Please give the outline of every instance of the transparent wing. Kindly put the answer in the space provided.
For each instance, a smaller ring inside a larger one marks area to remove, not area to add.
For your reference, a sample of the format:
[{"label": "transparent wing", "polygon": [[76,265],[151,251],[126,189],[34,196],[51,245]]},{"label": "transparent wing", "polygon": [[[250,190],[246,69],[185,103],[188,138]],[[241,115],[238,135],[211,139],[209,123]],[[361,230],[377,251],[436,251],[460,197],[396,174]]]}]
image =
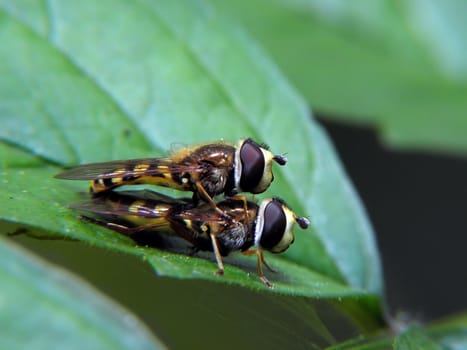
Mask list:
[{"label": "transparent wing", "polygon": [[194,173],[202,170],[202,165],[188,165],[175,163],[169,158],[142,158],[144,159],[121,160],[108,162],[84,164],[76,166],[54,176],[59,179],[80,180],[88,180],[112,178],[130,176],[152,176],[170,173],[172,174],[189,172]]},{"label": "transparent wing", "polygon": [[82,211],[99,215],[128,216],[136,216],[150,218],[162,218],[166,217],[168,212],[171,208],[179,203],[183,204],[186,202],[173,199],[169,202],[163,199],[167,196],[161,195],[161,200],[156,200],[158,194],[154,193],[151,194],[152,200],[144,198],[149,196],[150,191],[141,191],[113,192],[103,195],[99,195],[88,200],[72,203],[69,207],[74,210]]},{"label": "transparent wing", "polygon": [[215,223],[219,225],[228,225],[230,222],[216,210],[208,204],[203,204],[203,205],[193,208],[187,210],[181,211],[178,215],[181,219],[189,221],[196,221],[200,222],[211,223],[211,224]]}]

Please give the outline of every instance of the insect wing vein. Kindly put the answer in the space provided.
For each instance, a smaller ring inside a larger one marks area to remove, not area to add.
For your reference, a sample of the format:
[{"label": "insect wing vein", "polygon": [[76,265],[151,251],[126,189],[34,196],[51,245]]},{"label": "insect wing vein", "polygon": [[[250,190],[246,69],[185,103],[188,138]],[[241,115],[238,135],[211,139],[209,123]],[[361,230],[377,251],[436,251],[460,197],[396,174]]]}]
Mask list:
[{"label": "insect wing vein", "polygon": [[88,212],[99,215],[128,216],[128,215],[135,216],[151,218],[156,218],[165,216],[162,212],[155,207],[152,208],[139,204],[136,211],[130,207],[135,204],[121,203],[115,203],[110,201],[103,198],[95,198],[90,200],[70,204],[70,208],[75,210]]},{"label": "insect wing vein", "polygon": [[187,165],[174,163],[170,158],[148,158],[142,159],[126,160],[78,165],[54,176],[59,179],[82,180],[103,179],[130,176],[152,176],[160,174],[177,174],[198,172],[202,170],[201,166],[197,165]]}]

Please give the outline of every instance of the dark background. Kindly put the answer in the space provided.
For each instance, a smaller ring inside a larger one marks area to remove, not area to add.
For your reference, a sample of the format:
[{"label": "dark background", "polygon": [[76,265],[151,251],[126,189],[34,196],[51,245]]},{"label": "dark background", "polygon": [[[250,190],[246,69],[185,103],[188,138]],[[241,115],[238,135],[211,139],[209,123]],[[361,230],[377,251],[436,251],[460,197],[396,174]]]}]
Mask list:
[{"label": "dark background", "polygon": [[329,122],[318,115],[318,119],[325,126],[350,177],[363,201],[374,227],[383,261],[387,298],[393,315],[399,312],[407,312],[409,318],[425,321],[462,311],[467,309],[467,232],[466,200],[467,196],[467,160],[460,157],[430,154],[426,152],[395,151],[383,146],[373,129],[344,126],[340,123]]}]

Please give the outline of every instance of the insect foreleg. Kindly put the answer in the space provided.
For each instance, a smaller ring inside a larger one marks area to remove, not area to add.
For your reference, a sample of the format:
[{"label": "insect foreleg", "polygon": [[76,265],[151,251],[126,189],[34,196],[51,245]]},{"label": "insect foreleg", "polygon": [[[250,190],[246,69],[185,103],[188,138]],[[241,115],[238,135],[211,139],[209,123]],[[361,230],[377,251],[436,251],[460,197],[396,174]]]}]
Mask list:
[{"label": "insect foreleg", "polygon": [[200,197],[212,206],[219,214],[224,219],[229,221],[229,222],[233,221],[233,218],[227,214],[222,210],[218,207],[209,194],[208,194],[203,186],[200,181],[195,181],[195,184],[196,190],[199,196]]},{"label": "insect foreleg", "polygon": [[217,239],[214,233],[210,233],[210,236],[213,248],[218,266],[218,270],[215,274],[222,275],[224,274],[224,268],[221,255],[220,252]]},{"label": "insect foreleg", "polygon": [[262,264],[264,264],[269,270],[274,271],[265,261],[263,253],[263,251],[259,249],[254,249],[252,250],[248,250],[243,252],[243,254],[247,256],[251,255],[256,254],[258,259],[257,266],[258,275],[261,280],[267,287],[272,288],[273,288],[273,286],[265,276],[262,269]]}]

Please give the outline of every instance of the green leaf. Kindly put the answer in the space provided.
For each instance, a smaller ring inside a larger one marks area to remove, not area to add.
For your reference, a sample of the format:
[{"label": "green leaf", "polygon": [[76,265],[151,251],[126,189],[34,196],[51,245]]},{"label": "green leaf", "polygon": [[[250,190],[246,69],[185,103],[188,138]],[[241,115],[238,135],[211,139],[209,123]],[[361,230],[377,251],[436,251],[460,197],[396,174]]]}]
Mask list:
[{"label": "green leaf", "polygon": [[382,336],[375,339],[371,338],[367,338],[360,336],[360,337],[346,341],[337,345],[331,346],[326,348],[326,350],[386,350],[393,349],[393,341],[390,337],[386,337]]},{"label": "green leaf", "polygon": [[429,327],[429,332],[431,337],[435,339],[446,348],[454,350],[461,350],[467,348],[467,313],[464,313],[439,321]]},{"label": "green leaf", "polygon": [[310,103],[326,117],[358,124],[364,123],[374,125],[381,131],[385,140],[390,146],[461,153],[465,154],[467,150],[467,98],[467,47],[466,43],[467,27],[464,14],[467,9],[467,5],[463,0],[434,1],[419,1],[415,0],[395,2],[386,0],[371,1],[338,1],[316,0],[302,1],[286,0],[222,1],[216,0],[217,7],[243,23],[271,54],[291,80],[306,97]]},{"label": "green leaf", "polygon": [[[382,326],[375,319],[367,316],[369,323],[362,324],[356,315],[346,307],[349,302],[359,303],[363,300],[345,298],[333,301],[325,298],[312,298],[261,292],[235,285],[198,279],[172,278],[155,278],[153,271],[137,257],[116,251],[63,240],[34,240],[25,235],[16,235],[13,239],[28,248],[67,269],[77,272],[94,286],[132,311],[151,328],[170,349],[216,349],[228,339],[228,345],[222,345],[225,349],[256,348],[282,349],[287,347],[298,348],[321,349],[340,340],[346,339],[360,333],[374,330]],[[209,323],[209,333],[205,328]],[[183,337],[179,336],[182,329]]]},{"label": "green leaf", "polygon": [[[213,262],[203,259],[137,246],[131,239],[115,232],[79,220],[74,213],[67,208],[67,203],[79,200],[81,196],[76,192],[79,188],[76,183],[62,186],[58,180],[51,178],[57,169],[52,167],[51,168],[14,169],[3,172],[3,181],[7,186],[0,187],[0,198],[5,198],[2,214],[8,221],[24,225],[29,229],[36,230],[34,234],[39,237],[47,237],[55,233],[67,239],[84,241],[96,246],[108,248],[138,256],[150,263],[159,275],[181,278],[200,278],[240,285],[258,290],[265,290],[265,287],[256,276],[256,260],[249,258],[237,259],[231,263],[239,267],[227,266],[225,276],[220,277],[215,275],[216,266]],[[273,256],[268,256],[268,261],[281,272],[273,275],[276,293],[317,297],[329,297],[362,296],[367,293],[362,290],[352,289],[316,273],[305,267],[281,258]],[[32,183],[30,179],[41,179]],[[41,205],[47,202],[47,206]]]},{"label": "green leaf", "polygon": [[[311,296],[344,296],[382,293],[381,268],[372,230],[359,200],[342,169],[324,132],[308,114],[306,106],[267,58],[241,30],[208,7],[195,1],[169,2],[108,0],[97,3],[86,0],[79,2],[66,1],[42,3],[31,6],[29,1],[0,1],[0,74],[0,116],[2,124],[0,138],[8,142],[1,147],[10,151],[13,145],[50,165],[161,155],[174,142],[194,143],[220,139],[233,140],[249,136],[270,144],[274,152],[288,152],[289,164],[283,169],[275,169],[276,179],[268,194],[283,197],[297,213],[311,217],[312,227],[305,232],[297,232],[295,245],[281,257],[267,257],[282,273],[270,277],[276,284],[275,292]],[[65,206],[78,198],[77,192],[86,190],[88,184],[68,182],[50,179],[59,169],[55,167],[30,167],[9,157],[0,178],[7,185],[0,188],[1,218],[44,234],[49,232],[143,257],[160,273],[176,277],[204,278],[265,289],[257,280],[252,259],[234,259],[231,264],[243,267],[228,266],[222,278],[211,275],[216,266],[210,261],[135,246],[130,239],[78,220]]]},{"label": "green leaf", "polygon": [[0,238],[0,278],[2,282],[0,290],[0,349],[23,349],[27,348],[42,349],[54,349],[58,348],[79,349],[165,349],[163,345],[151,335],[147,328],[128,311],[103,296],[80,279],[29,254],[5,240]]},{"label": "green leaf", "polygon": [[464,313],[450,318],[438,321],[430,325],[423,325],[414,323],[408,325],[396,336],[385,334],[381,334],[374,338],[361,336],[327,348],[329,350],[375,350],[384,349],[407,350],[417,349],[430,350],[446,349],[459,350],[467,348],[467,314]]},{"label": "green leaf", "polygon": [[444,349],[440,344],[434,341],[426,331],[426,330],[416,325],[414,325],[409,327],[401,334],[395,339],[394,346],[394,350],[410,350],[414,349],[435,350],[439,350]]}]

